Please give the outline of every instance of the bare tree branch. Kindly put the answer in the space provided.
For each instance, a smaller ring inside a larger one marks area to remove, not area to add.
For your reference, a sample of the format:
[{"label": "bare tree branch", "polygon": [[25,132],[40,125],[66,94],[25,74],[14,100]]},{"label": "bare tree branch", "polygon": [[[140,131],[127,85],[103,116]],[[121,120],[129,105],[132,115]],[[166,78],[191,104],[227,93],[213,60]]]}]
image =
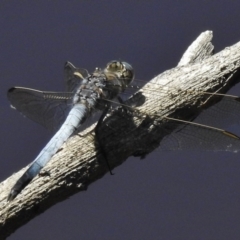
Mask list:
[{"label": "bare tree branch", "polygon": [[[141,93],[132,98],[144,98],[144,104],[137,109],[145,113],[145,119],[141,120],[133,114],[131,118],[123,109],[119,109],[106,118],[100,129],[102,142],[108,155],[109,162],[113,168],[121,164],[129,157],[133,155],[144,155],[156,147],[156,141],[160,142],[163,136],[157,136],[159,124],[155,125],[154,131],[150,131],[156,119],[156,112],[158,121],[163,120],[167,125],[166,117],[180,117],[187,121],[200,112],[199,104],[206,99],[198,92],[225,92],[236,82],[234,78],[238,72],[240,65],[240,42],[212,56],[213,46],[211,43],[212,36],[212,32],[206,31],[199,36],[192,44],[184,54],[177,67],[164,72],[152,80],[142,88]],[[51,176],[38,176],[10,203],[6,203],[6,198],[17,179],[22,175],[26,168],[14,174],[0,184],[0,190],[0,239],[4,239],[20,227],[55,204],[66,199],[79,191],[86,190],[90,183],[102,177],[108,170],[98,145],[95,141],[94,135],[89,135],[82,137],[77,135],[72,137],[64,144],[59,152],[55,155],[43,170],[49,172]],[[210,100],[202,107],[207,108],[216,102]],[[147,127],[140,127],[147,123]],[[148,91],[150,87],[153,91]]]},{"label": "bare tree branch", "polygon": [[212,55],[213,53],[214,47],[211,42],[213,36],[211,31],[208,31],[201,33],[197,39],[191,44],[183,55],[178,65],[178,66],[182,66],[199,61],[204,59]]}]

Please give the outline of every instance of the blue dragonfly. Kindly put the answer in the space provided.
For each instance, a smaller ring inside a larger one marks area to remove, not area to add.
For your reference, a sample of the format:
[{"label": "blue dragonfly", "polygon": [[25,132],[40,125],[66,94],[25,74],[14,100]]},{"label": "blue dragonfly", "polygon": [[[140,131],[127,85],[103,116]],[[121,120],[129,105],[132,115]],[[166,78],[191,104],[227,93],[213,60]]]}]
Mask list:
[{"label": "blue dragonfly", "polygon": [[27,88],[15,87],[9,89],[8,96],[11,106],[21,112],[25,116],[49,129],[56,131],[56,133],[31,164],[21,177],[20,177],[12,188],[7,201],[13,200],[29,183],[40,171],[68,138],[80,129],[87,119],[96,111],[102,111],[102,115],[98,122],[98,126],[106,115],[110,107],[110,100],[117,98],[121,101],[119,96],[133,80],[134,74],[132,66],[128,62],[114,61],[110,61],[103,70],[98,68],[90,75],[86,69],[77,68],[68,61],[65,65],[65,81],[67,88],[67,92],[45,92]]}]

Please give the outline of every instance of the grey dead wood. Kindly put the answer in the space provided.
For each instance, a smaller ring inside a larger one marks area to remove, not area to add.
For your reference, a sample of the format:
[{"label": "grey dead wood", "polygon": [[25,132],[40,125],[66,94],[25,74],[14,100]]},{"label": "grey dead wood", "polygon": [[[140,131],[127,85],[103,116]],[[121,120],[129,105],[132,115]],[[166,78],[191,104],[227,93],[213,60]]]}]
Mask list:
[{"label": "grey dead wood", "polygon": [[[141,89],[141,93],[132,98],[144,98],[144,104],[137,109],[145,113],[145,120],[140,120],[133,112],[132,117],[125,113],[124,109],[120,109],[110,114],[105,120],[100,129],[101,140],[108,154],[108,158],[112,167],[113,168],[121,164],[129,157],[133,155],[144,155],[153,150],[156,146],[156,139],[161,140],[161,137],[155,136],[157,131],[151,131],[146,128],[142,128],[143,121],[147,121],[147,126],[151,127],[157,112],[158,120],[163,120],[169,116],[174,118],[176,114],[180,114],[183,119],[189,120],[189,112],[196,114],[199,110],[199,105],[203,100],[201,95],[197,94],[199,92],[219,92],[224,93],[232,86],[237,83],[237,76],[240,65],[240,42],[213,55],[212,35],[212,31],[206,31],[201,34],[189,47],[182,57],[177,67],[166,71],[153,79]],[[90,183],[94,182],[108,172],[108,168],[94,137],[94,133],[85,137],[81,137],[77,135],[71,137],[53,157],[44,169],[44,171],[49,171],[50,176],[38,176],[11,202],[7,204],[6,200],[11,188],[17,179],[22,175],[26,168],[22,169],[8,178],[0,184],[0,239],[5,239],[17,229],[38,215],[57,203],[66,199],[74,194],[87,189]],[[214,102],[209,101],[206,107],[211,106]],[[150,92],[145,89],[153,89]],[[159,94],[152,95],[153,92]],[[188,116],[185,115],[187,109]],[[136,128],[136,125],[141,127]]]}]

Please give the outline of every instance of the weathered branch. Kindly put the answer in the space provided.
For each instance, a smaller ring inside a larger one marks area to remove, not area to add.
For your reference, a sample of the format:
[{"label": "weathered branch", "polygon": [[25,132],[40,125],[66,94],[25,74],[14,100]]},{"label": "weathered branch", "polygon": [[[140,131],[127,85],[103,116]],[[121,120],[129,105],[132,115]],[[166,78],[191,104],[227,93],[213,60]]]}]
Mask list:
[{"label": "weathered branch", "polygon": [[[144,112],[146,117],[144,121],[134,116],[131,118],[123,112],[119,110],[107,117],[100,129],[102,142],[108,155],[112,168],[121,164],[130,156],[145,153],[142,152],[143,146],[149,146],[149,151],[155,147],[156,131],[151,131],[147,128],[137,127],[135,126],[143,125],[146,120],[151,123],[154,119],[157,113],[160,120],[166,117],[175,117],[180,115],[184,119],[189,119],[199,111],[199,104],[203,97],[199,92],[225,92],[235,83],[233,78],[234,74],[238,72],[240,65],[240,42],[212,56],[213,49],[213,45],[211,44],[212,32],[206,31],[199,36],[188,49],[183,56],[177,67],[167,71],[156,77],[141,90],[142,94],[139,96],[144,97],[145,103],[137,109]],[[0,239],[4,239],[20,227],[42,212],[59,202],[82,190],[86,190],[89,184],[101,177],[108,172],[108,169],[93,135],[82,137],[76,135],[69,139],[59,152],[55,154],[44,170],[50,172],[50,176],[38,176],[11,202],[7,204],[6,200],[11,188],[15,182],[23,173],[25,169],[20,170],[1,183],[0,188]],[[214,103],[209,101],[208,106]],[[148,91],[150,87],[153,91]]]},{"label": "weathered branch", "polygon": [[183,54],[183,56],[178,64],[178,66],[182,66],[199,61],[200,61],[207,58],[213,54],[214,47],[211,42],[212,38],[212,33],[211,31],[207,31],[200,34],[200,36],[188,47],[187,51]]}]

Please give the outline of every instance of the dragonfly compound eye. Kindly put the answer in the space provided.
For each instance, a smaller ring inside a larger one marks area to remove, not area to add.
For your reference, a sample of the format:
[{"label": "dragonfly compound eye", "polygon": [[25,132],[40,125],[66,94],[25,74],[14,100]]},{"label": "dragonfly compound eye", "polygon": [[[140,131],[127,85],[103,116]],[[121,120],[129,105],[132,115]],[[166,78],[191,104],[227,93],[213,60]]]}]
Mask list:
[{"label": "dragonfly compound eye", "polygon": [[130,84],[133,81],[134,77],[134,71],[132,67],[129,63],[125,62],[124,62],[113,60],[107,64],[106,71],[114,73],[119,77],[123,79],[125,81],[126,85]]},{"label": "dragonfly compound eye", "polygon": [[111,72],[119,71],[123,70],[124,67],[123,64],[119,61],[114,60],[108,63],[106,68],[107,68],[108,71],[113,71]]}]

